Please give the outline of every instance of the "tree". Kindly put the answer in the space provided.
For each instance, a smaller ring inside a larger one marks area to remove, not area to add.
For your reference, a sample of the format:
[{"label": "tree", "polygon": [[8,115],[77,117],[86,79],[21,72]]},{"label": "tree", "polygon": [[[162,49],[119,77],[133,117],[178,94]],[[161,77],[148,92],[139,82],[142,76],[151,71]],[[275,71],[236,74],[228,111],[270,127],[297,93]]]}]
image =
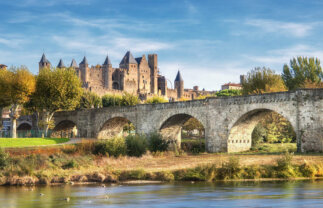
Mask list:
[{"label": "tree", "polygon": [[216,93],[216,96],[221,97],[234,96],[238,96],[242,94],[241,91],[242,90],[234,89],[224,89],[226,90],[222,90]]},{"label": "tree", "polygon": [[197,130],[199,131],[199,136],[202,136],[203,130],[204,132],[204,127],[201,122],[200,122],[196,119],[192,117],[193,118],[191,118],[184,124],[182,129],[190,133],[190,135],[192,131]]},{"label": "tree", "polygon": [[137,95],[131,94],[126,92],[122,95],[122,99],[121,104],[123,106],[133,106],[138,104],[139,103],[139,99]]},{"label": "tree", "polygon": [[266,67],[260,68],[261,67],[257,67],[249,72],[248,73],[246,79],[242,84],[242,94],[246,95],[249,94],[260,94],[273,92],[286,91],[286,87],[280,75],[274,73],[276,72]]},{"label": "tree", "polygon": [[88,91],[84,91],[81,98],[79,106],[79,108],[87,109],[94,108],[98,108],[102,107],[102,99],[96,94],[92,92]]},{"label": "tree", "polygon": [[286,64],[284,65],[283,70],[282,77],[284,81],[285,84],[289,90],[294,90],[298,88],[302,88],[311,87],[315,88],[319,87],[323,87],[322,83],[323,75],[322,67],[320,65],[320,61],[318,58],[310,57],[312,58],[302,57],[298,57],[290,60],[290,67]]},{"label": "tree", "polygon": [[11,104],[10,103],[8,92],[9,80],[7,78],[8,71],[6,69],[2,69],[1,71],[0,69],[0,129],[2,129],[2,118],[3,108],[7,107]]},{"label": "tree", "polygon": [[[1,71],[0,76],[0,102],[2,107],[10,105],[10,111],[9,115],[11,119],[12,124],[11,130],[11,134],[13,138],[17,138],[16,131],[16,121],[19,116],[18,109],[25,103],[29,101],[30,96],[35,90],[35,78],[28,70],[24,65],[20,67],[12,67],[8,70]],[[1,114],[2,117],[2,111]]]},{"label": "tree", "polygon": [[72,68],[55,68],[51,69],[47,68],[43,68],[39,73],[36,80],[36,90],[31,97],[31,106],[39,112],[40,116],[40,124],[44,131],[46,136],[49,128],[52,123],[52,118],[55,112],[63,110],[74,110],[79,104],[83,89],[82,89],[80,80],[79,79]]},{"label": "tree", "polygon": [[169,101],[163,97],[158,96],[153,96],[155,97],[148,98],[145,102],[146,104],[150,104],[165,103]]},{"label": "tree", "polygon": [[122,101],[122,97],[121,95],[117,95],[107,94],[102,97],[102,103],[103,107],[122,106],[121,105]]}]

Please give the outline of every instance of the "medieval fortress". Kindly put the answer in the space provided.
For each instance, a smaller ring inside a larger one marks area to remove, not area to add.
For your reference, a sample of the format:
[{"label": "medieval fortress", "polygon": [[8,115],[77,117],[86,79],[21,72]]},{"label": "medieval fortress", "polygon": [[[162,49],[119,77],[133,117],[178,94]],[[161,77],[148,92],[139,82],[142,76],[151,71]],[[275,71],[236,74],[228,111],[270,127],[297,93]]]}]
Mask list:
[{"label": "medieval fortress", "polygon": [[[83,88],[84,88],[101,96],[107,94],[121,94],[125,92],[138,95],[140,99],[144,100],[150,97],[157,96],[162,96],[172,101],[181,100],[191,100],[201,95],[205,95],[211,92],[209,92],[204,90],[200,91],[197,85],[192,89],[184,89],[184,81],[179,71],[174,81],[174,89],[168,88],[167,83],[167,79],[159,73],[157,54],[148,54],[148,59],[143,55],[135,59],[129,50],[124,56],[121,61],[118,68],[113,68],[109,57],[107,56],[103,64],[90,67],[85,56],[79,64],[73,59],[70,65],[76,72],[82,82]],[[44,54],[43,54],[39,63],[39,70],[45,67],[51,67],[51,64]],[[57,66],[59,68],[66,68],[61,58]]]}]

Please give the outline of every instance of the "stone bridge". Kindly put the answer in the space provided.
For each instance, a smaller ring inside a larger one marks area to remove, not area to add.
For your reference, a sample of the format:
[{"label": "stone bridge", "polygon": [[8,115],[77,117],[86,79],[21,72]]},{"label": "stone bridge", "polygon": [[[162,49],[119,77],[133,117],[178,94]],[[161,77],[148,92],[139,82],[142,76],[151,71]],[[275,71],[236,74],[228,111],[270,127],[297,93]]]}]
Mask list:
[{"label": "stone bridge", "polygon": [[97,109],[89,109],[65,112],[59,112],[55,114],[54,118],[56,125],[54,130],[59,131],[68,128],[77,128],[77,136],[87,138],[108,138],[121,132],[124,125],[130,122],[134,124],[137,133],[144,133],[159,132],[166,138],[170,138],[175,139],[180,142],[182,124],[183,125],[189,118],[194,117],[202,123],[205,129],[206,150],[209,152],[235,152],[247,150],[251,147],[251,134],[256,125],[263,116],[273,111],[285,117],[291,124],[296,134],[297,142],[297,147],[299,152],[323,152],[323,89],[301,89],[295,91],[243,96],[214,98],[210,98],[203,100],[198,100],[157,104],[145,104],[127,107],[113,107]]}]

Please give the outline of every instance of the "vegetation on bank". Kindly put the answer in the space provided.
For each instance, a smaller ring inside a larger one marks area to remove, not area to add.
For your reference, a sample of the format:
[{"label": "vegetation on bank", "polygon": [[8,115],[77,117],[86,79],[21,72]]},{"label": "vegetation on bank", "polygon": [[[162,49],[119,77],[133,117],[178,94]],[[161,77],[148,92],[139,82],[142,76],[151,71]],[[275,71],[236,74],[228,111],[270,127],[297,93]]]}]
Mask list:
[{"label": "vegetation on bank", "polygon": [[35,146],[46,145],[50,145],[68,142],[70,140],[67,138],[0,138],[0,148],[15,147],[26,147]]},{"label": "vegetation on bank", "polygon": [[[177,155],[171,152],[158,152],[153,153],[147,152],[139,160],[131,159],[136,157],[130,157],[119,155],[118,159],[112,156],[108,157],[101,152],[96,152],[98,147],[96,143],[84,143],[80,144],[70,145],[63,148],[58,148],[54,150],[49,149],[39,154],[35,148],[36,153],[21,155],[17,156],[11,153],[0,150],[0,185],[24,185],[79,182],[114,182],[128,180],[147,180],[176,181],[206,181],[229,180],[272,178],[291,179],[301,177],[313,178],[316,177],[323,177],[323,164],[319,162],[308,162],[304,159],[302,163],[298,158],[296,163],[292,161],[294,156],[290,153],[286,153],[280,156],[275,157],[270,163],[254,162],[250,165],[246,165],[242,164],[238,156],[227,156],[227,159],[222,161],[223,155],[211,154],[212,158],[217,157],[216,162],[195,164],[187,161],[188,165],[184,168],[181,166],[186,160],[197,161],[199,156],[195,156]],[[114,152],[121,152],[126,155],[130,153],[124,148],[119,147],[123,145],[117,144],[112,148]],[[176,159],[177,169],[168,169],[167,160],[172,162]],[[139,166],[131,163],[144,163],[148,160],[150,165],[143,165]],[[123,169],[114,168],[121,165]],[[152,166],[156,167],[152,170],[148,170]],[[130,165],[132,168],[125,168]],[[162,161],[167,164],[162,165]]]}]

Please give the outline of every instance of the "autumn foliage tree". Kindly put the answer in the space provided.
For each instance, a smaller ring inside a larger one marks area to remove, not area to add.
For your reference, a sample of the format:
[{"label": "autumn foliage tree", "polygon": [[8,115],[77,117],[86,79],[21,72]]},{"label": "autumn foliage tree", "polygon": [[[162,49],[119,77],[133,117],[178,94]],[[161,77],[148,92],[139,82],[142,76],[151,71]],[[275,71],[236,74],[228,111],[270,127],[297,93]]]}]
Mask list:
[{"label": "autumn foliage tree", "polygon": [[261,68],[260,67],[256,67],[256,68],[247,73],[246,79],[243,81],[242,86],[242,92],[244,95],[251,94],[260,94],[273,92],[286,91],[286,87],[280,75],[279,74],[275,74],[275,71],[265,67]]},{"label": "autumn foliage tree", "polygon": [[55,68],[51,69],[47,68],[43,68],[39,73],[36,79],[36,91],[32,94],[30,103],[27,106],[32,109],[36,110],[40,116],[39,125],[44,131],[46,136],[50,126],[52,122],[52,118],[55,112],[63,110],[74,110],[79,104],[83,89],[80,81],[74,70],[71,68],[63,69],[65,68]]},{"label": "autumn foliage tree", "polygon": [[318,58],[310,57],[312,58],[302,57],[298,57],[291,60],[290,61],[290,67],[286,64],[284,65],[283,70],[282,77],[284,81],[285,84],[289,90],[294,90],[298,88],[322,88],[323,86],[322,81],[323,77],[323,73],[322,68],[320,64],[320,60]]},{"label": "autumn foliage tree", "polygon": [[[12,67],[8,70],[1,70],[0,75],[0,108],[6,106],[10,106],[10,114],[9,114],[12,123],[11,134],[13,138],[17,138],[16,131],[16,121],[19,116],[19,112],[18,111],[21,106],[25,103],[29,101],[31,95],[35,90],[35,77],[29,71],[26,67],[22,66],[20,67]],[[1,114],[2,116],[2,111]]]}]

